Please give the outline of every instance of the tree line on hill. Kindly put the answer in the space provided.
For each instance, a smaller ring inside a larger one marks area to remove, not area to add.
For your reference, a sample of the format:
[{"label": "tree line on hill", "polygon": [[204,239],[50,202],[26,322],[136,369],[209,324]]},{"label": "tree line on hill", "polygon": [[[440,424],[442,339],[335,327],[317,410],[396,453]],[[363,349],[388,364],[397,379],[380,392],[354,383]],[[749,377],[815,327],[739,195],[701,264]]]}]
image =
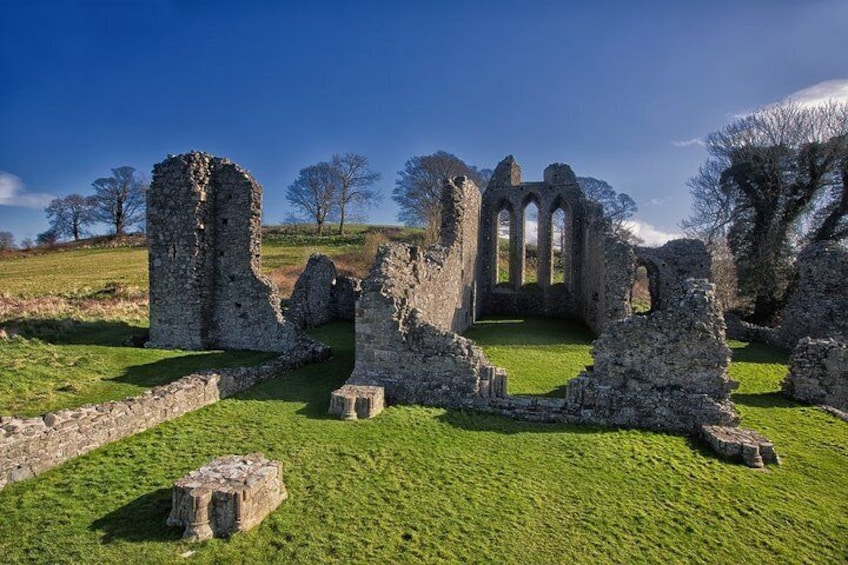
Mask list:
[{"label": "tree line on hill", "polygon": [[[313,221],[318,234],[322,234],[327,221],[338,221],[338,234],[344,234],[344,225],[352,210],[356,218],[361,219],[365,210],[377,205],[383,196],[376,184],[383,176],[372,171],[367,156],[349,152],[301,169],[296,180],[286,189],[286,198],[292,207],[291,221]],[[441,195],[444,179],[463,176],[473,181],[481,190],[485,189],[493,170],[468,164],[454,154],[439,150],[432,154],[414,156],[406,161],[395,182],[390,198],[399,206],[398,219],[406,225],[425,228],[425,241],[432,242],[438,238],[441,216]],[[587,196],[600,202],[617,233],[633,241],[634,237],[626,228],[624,222],[636,212],[636,204],[629,195],[617,192],[605,181],[591,177],[582,177],[577,179]]]}]

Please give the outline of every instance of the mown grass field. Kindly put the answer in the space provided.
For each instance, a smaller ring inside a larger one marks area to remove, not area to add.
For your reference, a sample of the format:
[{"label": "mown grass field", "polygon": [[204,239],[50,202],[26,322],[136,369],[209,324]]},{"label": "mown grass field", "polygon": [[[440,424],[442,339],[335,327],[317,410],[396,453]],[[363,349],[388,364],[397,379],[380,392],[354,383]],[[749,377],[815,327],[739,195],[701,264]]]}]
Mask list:
[{"label": "mown grass field", "polygon": [[[765,347],[735,342],[731,376],[742,383],[734,397],[745,424],[774,439],[784,464],[760,472],[720,460],[690,438],[642,431],[524,423],[471,412],[407,406],[392,406],[372,421],[344,422],[327,418],[329,393],[346,379],[354,365],[352,325],[335,322],[312,332],[335,349],[332,361],[301,368],[229,399],[95,451],[48,472],[0,491],[0,563],[658,563],[844,563],[848,555],[848,425],[818,409],[784,399],[777,391],[786,369],[787,355]],[[193,546],[180,540],[180,530],[165,527],[172,482],[219,455],[254,451],[283,461],[290,498],[253,531]],[[23,360],[14,374],[40,370],[53,388],[82,356],[76,382],[95,372],[116,380],[129,373],[159,379],[165,366],[179,371],[232,354],[163,352],[165,359],[138,357],[146,352],[121,344],[144,330],[144,322],[127,322],[119,329],[96,324],[35,325],[20,343],[0,340],[0,358],[5,363],[13,347],[26,347],[32,361]],[[589,361],[589,338],[580,327],[544,320],[499,319],[482,323],[468,331],[494,361],[509,369],[511,393],[554,394]],[[31,409],[49,400],[32,395]],[[72,347],[101,348],[73,352]]]}]

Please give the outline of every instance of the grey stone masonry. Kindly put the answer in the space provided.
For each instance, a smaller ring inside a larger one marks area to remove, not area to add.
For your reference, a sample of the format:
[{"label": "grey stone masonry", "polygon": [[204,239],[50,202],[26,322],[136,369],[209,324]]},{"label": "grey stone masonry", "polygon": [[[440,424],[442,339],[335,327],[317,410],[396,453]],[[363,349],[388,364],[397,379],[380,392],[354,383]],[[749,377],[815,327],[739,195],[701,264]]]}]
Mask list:
[{"label": "grey stone masonry", "polygon": [[442,197],[443,210],[440,242],[424,251],[417,247],[391,243],[382,247],[370,277],[363,282],[356,317],[356,365],[346,384],[382,386],[388,403],[413,403],[444,406],[463,406],[493,395],[505,394],[505,373],[490,365],[483,352],[468,339],[457,335],[473,322],[475,310],[475,277],[477,270],[478,225],[480,212],[480,192],[473,183],[462,177],[445,182]]},{"label": "grey stone masonry", "polygon": [[680,239],[670,241],[660,247],[634,247],[637,263],[645,266],[648,273],[648,278],[652,310],[661,310],[666,302],[673,299],[679,292],[680,285],[688,278],[703,279],[711,279],[711,256],[702,241],[693,239]]},{"label": "grey stone masonry", "polygon": [[150,297],[150,347],[189,349],[249,349],[284,353],[298,348],[306,337],[299,334],[294,326],[282,317],[276,287],[260,273],[261,223],[261,187],[246,170],[225,159],[197,152],[170,157],[154,166],[153,178],[147,197],[147,222],[149,253]]},{"label": "grey stone masonry", "polygon": [[791,296],[783,313],[781,323],[776,331],[774,341],[779,345],[788,349],[793,349],[800,338],[809,337],[817,339],[832,338],[848,341],[848,262],[848,250],[835,242],[823,242],[810,245],[799,254],[797,262],[798,278],[797,287]]},{"label": "grey stone masonry", "polygon": [[329,414],[333,415],[345,420],[369,419],[378,415],[384,409],[384,387],[357,385],[345,385],[331,393]]},{"label": "grey stone masonry", "polygon": [[594,366],[567,384],[566,398],[571,412],[583,422],[592,424],[643,428],[698,434],[702,425],[737,425],[739,417],[730,398],[730,392],[738,384],[728,378],[730,351],[725,342],[723,317],[712,284],[702,279],[691,279],[684,282],[677,296],[669,301],[663,310],[632,317],[612,323],[593,344]]},{"label": "grey stone masonry", "polygon": [[701,431],[702,438],[721,456],[727,459],[739,459],[751,468],[761,468],[768,464],[774,464],[779,465],[781,462],[772,442],[757,432],[752,430],[734,427],[704,425]]},{"label": "grey stone masonry", "polygon": [[255,367],[225,369],[189,375],[168,384],[151,389],[140,395],[123,400],[48,413],[41,417],[26,418],[0,417],[0,490],[8,483],[28,478],[109,443],[143,431],[218,401],[304,364],[329,357],[329,349],[317,344],[312,348],[300,350]]},{"label": "grey stone masonry", "polygon": [[309,259],[305,268],[296,282],[290,299],[286,318],[299,329],[315,327],[333,320],[354,320],[355,305],[360,289],[361,281],[353,277],[338,277],[335,265],[328,257],[322,254],[312,254]]},{"label": "grey stone masonry", "polygon": [[260,452],[243,456],[232,455],[219,458],[192,472],[175,482],[172,493],[172,508],[166,525],[185,527],[183,538],[193,541],[201,541],[217,537],[228,537],[233,533],[246,531],[260,523],[267,515],[278,507],[288,496],[283,480],[282,462],[266,460]]},{"label": "grey stone masonry", "polygon": [[783,392],[794,399],[811,404],[831,406],[841,411],[848,411],[848,343],[831,339],[819,340],[804,337],[798,343],[793,352],[789,371],[782,385]]},{"label": "grey stone masonry", "polygon": [[[507,156],[497,167],[483,195],[480,237],[479,313],[488,314],[529,315],[580,318],[596,332],[600,332],[610,321],[626,317],[631,314],[629,296],[634,274],[634,256],[631,248],[614,235],[600,204],[585,197],[569,165],[555,163],[546,168],[541,182],[522,182],[520,168],[512,156]],[[528,238],[524,231],[525,210],[531,202],[538,208],[537,255],[537,282],[529,285],[524,281],[525,261],[524,251]],[[498,215],[505,210],[510,217],[509,282],[499,282],[498,251],[500,230]],[[553,241],[553,214],[559,210],[565,213],[565,248],[557,249]],[[553,276],[553,262],[558,253],[564,266],[564,274],[561,280]]]}]

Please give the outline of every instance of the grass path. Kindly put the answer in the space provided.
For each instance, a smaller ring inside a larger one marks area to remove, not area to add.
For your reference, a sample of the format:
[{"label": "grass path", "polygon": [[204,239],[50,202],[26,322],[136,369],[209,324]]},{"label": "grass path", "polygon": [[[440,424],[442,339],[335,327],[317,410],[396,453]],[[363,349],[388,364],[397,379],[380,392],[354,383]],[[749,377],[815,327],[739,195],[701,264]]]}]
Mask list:
[{"label": "grass path", "polygon": [[[776,442],[785,464],[762,472],[722,462],[685,437],[637,431],[523,423],[477,413],[417,407],[391,407],[373,421],[345,422],[327,418],[328,393],[344,381],[353,363],[352,332],[348,324],[334,324],[317,329],[316,336],[336,348],[332,361],[303,368],[221,402],[96,451],[33,479],[12,485],[0,493],[0,554],[4,563],[542,563],[841,563],[848,553],[848,426],[821,411],[786,401],[775,395],[786,359],[769,350],[735,343],[734,376],[743,382],[737,397],[746,424],[766,431]],[[172,480],[222,454],[258,451],[283,461],[290,499],[252,532],[192,546],[179,540],[180,531],[165,527]],[[501,325],[504,342],[516,333]],[[197,552],[188,560],[179,556],[188,550]],[[548,361],[561,362],[556,352]]]}]

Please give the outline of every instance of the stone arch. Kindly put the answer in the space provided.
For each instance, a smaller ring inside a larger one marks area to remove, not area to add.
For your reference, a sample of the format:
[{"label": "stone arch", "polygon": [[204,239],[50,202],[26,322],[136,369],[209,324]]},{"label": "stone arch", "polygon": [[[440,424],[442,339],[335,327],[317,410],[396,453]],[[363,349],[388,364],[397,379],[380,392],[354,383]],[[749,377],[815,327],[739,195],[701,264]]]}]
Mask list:
[{"label": "stone arch", "polygon": [[537,194],[532,192],[522,198],[520,212],[520,235],[517,249],[520,262],[520,269],[517,273],[520,278],[520,285],[540,283],[543,278],[540,273],[542,262],[540,255],[541,244],[540,233],[540,223],[542,216],[541,198]]},{"label": "stone arch", "polygon": [[546,259],[550,271],[549,279],[551,284],[565,284],[567,289],[571,289],[574,263],[573,251],[574,231],[574,217],[570,203],[559,195],[552,203],[545,214],[549,217],[550,226],[549,233],[545,236],[549,242],[550,248],[549,255]]},{"label": "stone arch", "polygon": [[517,219],[514,207],[510,200],[503,197],[494,208],[494,214],[490,223],[492,232],[490,238],[492,245],[490,253],[492,264],[491,272],[493,276],[492,285],[514,286],[516,278],[517,249]]},{"label": "stone arch", "polygon": [[[646,314],[660,309],[660,270],[656,264],[648,258],[640,257],[636,259],[633,271],[633,279],[631,287],[631,295],[630,300],[632,309],[635,314]],[[635,293],[643,290],[642,284],[647,283],[647,297],[643,296],[636,296]],[[647,306],[643,301],[647,298]],[[644,280],[640,279],[644,276]]]}]

